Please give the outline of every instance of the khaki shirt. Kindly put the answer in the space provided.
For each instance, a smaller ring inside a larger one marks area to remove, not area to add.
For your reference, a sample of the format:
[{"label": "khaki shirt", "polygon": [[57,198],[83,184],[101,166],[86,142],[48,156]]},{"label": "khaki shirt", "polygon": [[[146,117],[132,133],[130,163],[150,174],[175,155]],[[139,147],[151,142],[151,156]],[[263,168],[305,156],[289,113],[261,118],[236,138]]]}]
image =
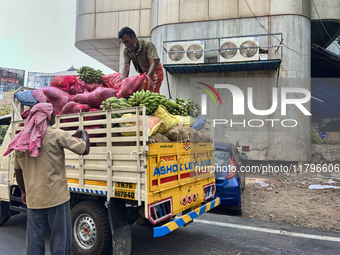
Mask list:
[{"label": "khaki shirt", "polygon": [[29,155],[28,151],[24,152],[19,151],[15,151],[14,169],[22,170],[26,191],[26,197],[27,207],[31,209],[42,209],[57,206],[66,202],[70,199],[70,194],[68,188],[66,174],[64,148],[68,149],[77,154],[82,155],[86,147],[86,143],[66,132],[62,130],[52,128],[51,126],[48,126],[45,137],[42,140],[41,147],[39,150],[39,156],[35,158]]},{"label": "khaki shirt", "polygon": [[137,72],[141,73],[148,72],[150,66],[149,61],[150,60],[155,60],[155,63],[156,67],[159,65],[160,61],[157,51],[153,43],[142,39],[138,39],[139,46],[138,53],[128,51],[126,47],[124,50],[124,64],[130,64],[131,59]]}]

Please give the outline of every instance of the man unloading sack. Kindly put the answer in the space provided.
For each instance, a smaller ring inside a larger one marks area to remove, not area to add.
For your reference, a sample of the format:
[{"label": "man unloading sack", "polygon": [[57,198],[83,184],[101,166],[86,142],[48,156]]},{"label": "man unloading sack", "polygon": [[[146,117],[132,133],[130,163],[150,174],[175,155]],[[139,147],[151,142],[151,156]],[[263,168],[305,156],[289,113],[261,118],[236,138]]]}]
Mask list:
[{"label": "man unloading sack", "polygon": [[141,39],[137,39],[135,33],[132,29],[128,27],[124,27],[119,31],[118,36],[126,47],[124,51],[124,68],[122,76],[122,80],[129,76],[130,67],[131,60],[137,72],[142,73],[146,73],[151,80],[153,90],[150,92],[156,92],[158,93],[164,77],[163,70],[161,63],[154,44],[145,40]]},{"label": "man unloading sack", "polygon": [[51,230],[50,249],[52,255],[65,254],[70,254],[71,250],[72,236],[72,231],[70,207],[70,194],[68,189],[65,164],[65,158],[64,149],[68,149],[79,155],[85,155],[89,154],[90,143],[86,130],[79,129],[73,136],[65,131],[50,127],[55,123],[55,118],[52,104],[46,103],[41,103],[35,105],[31,110],[29,115],[25,122],[24,129],[13,139],[4,155],[5,156],[15,150],[14,167],[18,184],[22,194],[22,202],[27,205],[27,228],[26,245],[27,255],[41,255],[45,254],[45,245],[44,236],[48,224]]}]

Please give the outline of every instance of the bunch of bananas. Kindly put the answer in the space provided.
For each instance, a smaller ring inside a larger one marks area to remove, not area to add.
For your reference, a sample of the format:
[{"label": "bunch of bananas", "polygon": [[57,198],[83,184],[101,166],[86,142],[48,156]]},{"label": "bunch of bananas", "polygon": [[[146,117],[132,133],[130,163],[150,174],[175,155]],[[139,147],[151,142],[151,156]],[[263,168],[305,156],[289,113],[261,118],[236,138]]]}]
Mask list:
[{"label": "bunch of bananas", "polygon": [[100,69],[96,70],[92,68],[87,66],[80,67],[77,71],[79,75],[80,80],[81,80],[88,83],[94,83],[101,84],[100,77],[104,75]]},{"label": "bunch of bananas", "polygon": [[129,97],[128,101],[131,106],[146,106],[146,114],[148,115],[152,115],[156,110],[160,104],[164,105],[165,107],[167,104],[167,100],[165,96],[157,93],[154,93],[148,90],[147,91],[141,90],[141,91],[133,93],[134,94]]},{"label": "bunch of bananas", "polygon": [[184,99],[176,98],[176,101],[170,100],[168,100],[168,104],[166,108],[167,108],[168,112],[174,115],[178,115],[187,116],[190,114],[190,109],[189,105],[190,101],[189,99],[185,100]]},{"label": "bunch of bananas", "polygon": [[168,104],[167,104],[166,108],[168,112],[174,115],[178,115],[196,117],[200,115],[201,113],[201,107],[198,103],[193,101],[189,99],[185,100],[186,99],[176,98],[176,101],[170,100],[168,100]]},{"label": "bunch of bananas", "polygon": [[197,102],[190,100],[190,116],[195,118],[199,116],[200,114],[201,116],[201,105]]},{"label": "bunch of bananas", "polygon": [[[106,110],[123,108],[127,107],[144,106],[146,107],[146,114],[151,115],[155,112],[159,105],[165,106],[169,113],[174,115],[178,115],[196,117],[201,114],[201,107],[198,103],[188,99],[187,100],[179,98],[176,98],[176,101],[171,100],[167,100],[165,96],[160,94],[142,90],[142,91],[135,92],[127,99],[123,98],[117,99],[116,97],[112,97],[102,102],[101,109]],[[111,116],[120,118],[122,114],[116,113]]]},{"label": "bunch of bananas", "polygon": [[[127,99],[123,98],[117,99],[116,97],[112,97],[110,98],[109,98],[105,101],[103,101],[101,106],[100,107],[101,109],[106,110],[118,109],[123,108],[130,107],[132,106],[128,103]],[[115,118],[119,118],[123,115],[120,113],[116,113],[111,115],[113,116],[111,117]]]}]

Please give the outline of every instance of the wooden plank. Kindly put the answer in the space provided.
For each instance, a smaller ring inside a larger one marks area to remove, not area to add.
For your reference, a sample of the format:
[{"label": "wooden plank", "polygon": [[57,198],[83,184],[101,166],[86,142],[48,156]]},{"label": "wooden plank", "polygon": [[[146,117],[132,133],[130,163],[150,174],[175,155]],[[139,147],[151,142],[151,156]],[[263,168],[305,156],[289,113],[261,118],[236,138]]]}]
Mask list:
[{"label": "wooden plank", "polygon": [[136,132],[137,128],[137,127],[135,124],[134,126],[126,127],[116,127],[111,129],[111,133],[115,134],[116,133],[131,132]]},{"label": "wooden plank", "polygon": [[[89,129],[85,130],[89,133],[87,134],[105,134],[107,133],[107,129],[105,128],[97,128],[99,129],[95,128],[97,129]],[[93,138],[90,138],[90,142],[92,139]]]},{"label": "wooden plank", "polygon": [[[126,118],[115,118],[111,120],[111,123],[119,123],[117,124],[122,123],[136,123],[137,118],[135,117],[130,117]],[[139,121],[143,121],[143,118],[142,120],[140,116],[139,118]]]},{"label": "wooden plank", "polygon": [[99,170],[97,171],[101,170],[105,170],[106,172],[107,168],[107,165],[89,165],[85,164],[84,166],[84,170]]},{"label": "wooden plank", "polygon": [[[138,141],[136,136],[124,136],[120,137],[115,137],[111,138],[111,141],[114,142],[129,142]],[[141,142],[143,141],[143,137],[139,137],[139,141]]]},{"label": "wooden plank", "polygon": [[104,176],[91,175],[85,174],[84,177],[85,180],[92,180],[101,181],[105,181],[107,180],[107,176],[106,175]]}]

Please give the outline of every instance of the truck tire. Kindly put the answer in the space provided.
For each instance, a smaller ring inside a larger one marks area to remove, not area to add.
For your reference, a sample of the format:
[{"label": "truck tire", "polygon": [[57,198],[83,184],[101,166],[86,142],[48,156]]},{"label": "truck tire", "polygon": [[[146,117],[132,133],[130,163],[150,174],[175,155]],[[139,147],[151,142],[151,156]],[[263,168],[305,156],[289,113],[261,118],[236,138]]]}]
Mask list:
[{"label": "truck tire", "polygon": [[96,201],[87,200],[82,202],[81,202],[74,206],[71,211],[72,221],[72,233],[73,231],[72,248],[73,252],[78,255],[94,255],[92,254],[101,255],[108,254],[108,250],[111,249],[111,231],[108,217],[107,210],[103,205]]}]

